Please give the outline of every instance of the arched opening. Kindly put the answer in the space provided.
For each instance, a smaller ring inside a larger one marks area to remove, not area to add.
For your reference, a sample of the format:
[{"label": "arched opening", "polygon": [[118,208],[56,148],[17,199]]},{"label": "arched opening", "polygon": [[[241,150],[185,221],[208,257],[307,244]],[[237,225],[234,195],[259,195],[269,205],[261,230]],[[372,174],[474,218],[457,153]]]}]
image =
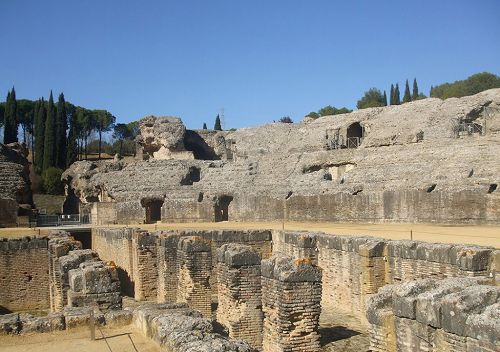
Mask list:
[{"label": "arched opening", "polygon": [[233,198],[232,196],[224,195],[219,197],[218,197],[215,203],[214,209],[215,211],[215,222],[226,221],[230,220],[229,219],[229,204],[232,202]]},{"label": "arched opening", "polygon": [[347,128],[347,142],[346,144],[347,148],[356,148],[360,146],[362,142],[363,136],[363,129],[359,122],[356,122],[352,124]]},{"label": "arched opening", "polygon": [[145,223],[147,224],[156,223],[156,222],[161,220],[161,208],[163,204],[163,199],[144,199],[140,201],[142,205],[145,208],[146,212],[146,216]]}]

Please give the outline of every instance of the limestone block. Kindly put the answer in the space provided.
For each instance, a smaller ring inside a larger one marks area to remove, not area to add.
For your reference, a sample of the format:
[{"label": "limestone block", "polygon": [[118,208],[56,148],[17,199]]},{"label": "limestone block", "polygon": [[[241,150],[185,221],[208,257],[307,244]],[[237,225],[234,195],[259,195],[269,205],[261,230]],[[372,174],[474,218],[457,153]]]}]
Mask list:
[{"label": "limestone block", "polygon": [[105,321],[104,316],[99,310],[89,307],[67,307],[61,312],[64,316],[66,325],[66,329],[71,330],[69,329],[88,328],[90,321],[90,314],[91,310],[94,310],[94,318],[96,324],[103,325]]},{"label": "limestone block", "polygon": [[466,288],[460,292],[452,293],[443,297],[441,310],[442,328],[446,331],[460,336],[464,336],[467,325],[467,318],[472,314],[480,313],[485,306],[494,304],[500,296],[500,291],[497,287],[484,285],[475,285]]},{"label": "limestone block", "polygon": [[40,317],[36,317],[29,314],[21,314],[22,326],[22,333],[42,333],[58,331],[65,329],[65,318],[63,314],[59,312],[55,313],[51,313],[46,316]]},{"label": "limestone block", "polygon": [[108,311],[104,313],[104,315],[105,321],[107,326],[125,326],[131,324],[133,315],[131,311],[129,310],[108,310]]},{"label": "limestone block", "polygon": [[236,244],[230,243],[232,244],[225,244],[217,249],[217,256],[218,262],[223,263],[231,267],[237,267],[255,265],[260,265],[261,259],[260,254],[256,252],[249,246]]},{"label": "limestone block", "polygon": [[21,323],[20,318],[18,313],[11,313],[13,314],[8,314],[0,315],[0,335],[12,334],[16,334],[20,332],[21,330]]}]

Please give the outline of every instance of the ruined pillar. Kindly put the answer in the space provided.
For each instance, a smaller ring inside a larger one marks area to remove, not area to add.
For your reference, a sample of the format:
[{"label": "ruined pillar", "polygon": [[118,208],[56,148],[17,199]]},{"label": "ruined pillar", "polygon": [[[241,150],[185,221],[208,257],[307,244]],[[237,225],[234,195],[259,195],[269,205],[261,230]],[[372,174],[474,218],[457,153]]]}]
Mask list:
[{"label": "ruined pillar", "polygon": [[241,339],[246,341],[253,347],[260,350],[262,346],[262,331],[263,319],[261,293],[261,259],[260,254],[253,250],[250,246],[238,244],[224,244],[217,251],[217,278],[219,305],[217,311],[217,321],[223,325],[228,331],[230,338]]},{"label": "ruined pillar", "polygon": [[311,264],[310,259],[295,259],[278,254],[262,262],[262,298],[264,318],[263,333],[263,352],[298,351],[316,351],[320,350],[319,320],[321,309],[320,303],[322,287],[321,282],[322,276],[321,269]]},{"label": "ruined pillar", "polygon": [[60,259],[68,254],[72,250],[76,250],[81,248],[81,243],[75,240],[67,234],[69,233],[59,232],[57,233],[52,233],[49,237],[48,247],[49,267],[49,288],[50,308],[52,312],[59,311],[66,305],[67,299],[67,291],[69,288],[67,273],[68,269],[64,273],[64,268],[61,266]]},{"label": "ruined pillar", "polygon": [[133,266],[134,288],[135,300],[156,300],[157,298],[158,275],[157,262],[157,237],[153,234],[143,231],[136,231],[132,237]]},{"label": "ruined pillar", "polygon": [[166,234],[161,234],[158,240],[158,249],[157,253],[158,259],[158,287],[157,298],[159,303],[167,302],[170,303],[175,303],[177,299],[178,275],[177,248],[180,235],[176,233],[168,233]]},{"label": "ruined pillar", "polygon": [[211,318],[211,288],[209,283],[212,263],[210,243],[201,237],[197,236],[186,236],[180,238],[178,245],[178,251],[177,255],[178,265],[178,280],[177,301],[181,303],[186,303],[192,308],[201,312],[205,318]]}]

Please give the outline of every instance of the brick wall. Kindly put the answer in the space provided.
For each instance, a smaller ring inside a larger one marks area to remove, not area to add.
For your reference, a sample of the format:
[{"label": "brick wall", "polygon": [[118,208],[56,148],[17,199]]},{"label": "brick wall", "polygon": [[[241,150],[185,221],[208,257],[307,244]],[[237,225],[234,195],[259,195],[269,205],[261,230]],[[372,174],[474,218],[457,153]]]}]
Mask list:
[{"label": "brick wall", "polygon": [[297,260],[291,257],[280,255],[273,256],[269,259],[262,261],[262,309],[264,313],[263,336],[263,352],[295,351],[318,351],[320,348],[319,319],[321,311],[321,271],[318,267],[314,266],[307,260]]},{"label": "brick wall", "polygon": [[132,254],[133,266],[134,288],[134,296],[136,300],[152,300],[156,301],[157,297],[158,281],[157,241],[157,235],[143,231],[135,231],[132,236]]},{"label": "brick wall", "polygon": [[0,310],[14,311],[40,309],[47,309],[49,306],[49,273],[48,250],[48,239],[45,237],[36,238],[28,237],[12,239],[0,238]]},{"label": "brick wall", "polygon": [[298,258],[309,258],[323,269],[322,319],[329,321],[347,315],[354,315],[362,323],[367,324],[365,314],[366,310],[365,303],[367,297],[374,294],[382,287],[387,284],[429,277],[437,277],[441,278],[485,275],[491,273],[494,254],[493,248],[466,245],[436,244],[414,241],[391,241],[379,238],[358,236],[341,236],[319,233],[309,233],[274,231],[273,236],[273,252],[286,254]]},{"label": "brick wall", "polygon": [[217,259],[218,263],[217,270],[218,299],[219,303],[217,311],[217,321],[227,329],[230,338],[241,339],[247,342],[253,347],[260,350],[262,346],[262,332],[263,320],[261,286],[261,256],[249,246],[237,244],[225,244],[217,250]]},{"label": "brick wall", "polygon": [[201,237],[197,236],[184,236],[179,239],[177,256],[178,264],[178,280],[177,301],[181,303],[186,303],[194,309],[199,311],[205,318],[211,318],[211,292],[210,281],[212,261],[210,243]]}]

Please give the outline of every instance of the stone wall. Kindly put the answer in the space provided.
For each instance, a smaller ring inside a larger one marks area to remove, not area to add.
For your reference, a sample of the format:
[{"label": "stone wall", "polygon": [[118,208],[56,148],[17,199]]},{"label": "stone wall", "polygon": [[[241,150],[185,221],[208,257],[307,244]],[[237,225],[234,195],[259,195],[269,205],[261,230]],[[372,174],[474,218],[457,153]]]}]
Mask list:
[{"label": "stone wall", "polygon": [[227,329],[229,337],[244,340],[257,349],[262,349],[262,336],[263,320],[261,286],[261,256],[249,246],[237,244],[225,244],[217,250],[217,274],[218,296],[217,321]]},{"label": "stone wall", "polygon": [[133,324],[146,336],[151,338],[158,343],[163,351],[174,352],[208,351],[256,352],[245,342],[226,338],[215,332],[210,318],[203,318],[200,313],[191,309],[186,304],[149,304],[140,306],[133,311]]},{"label": "stone wall", "polygon": [[156,300],[157,296],[158,278],[157,244],[157,236],[146,231],[137,230],[133,232],[132,239],[132,251],[134,286],[134,296],[136,300]]},{"label": "stone wall", "polygon": [[319,233],[307,233],[274,231],[273,236],[273,252],[286,254],[298,259],[306,257],[323,269],[323,286],[322,311],[323,319],[330,320],[343,314],[352,314],[365,323],[365,300],[385,285],[398,282],[430,277],[442,278],[486,275],[492,273],[494,260],[496,253],[492,248],[475,246],[447,244],[437,244],[415,241],[391,241],[373,237],[353,236],[341,236]]},{"label": "stone wall", "polygon": [[321,310],[321,269],[313,265],[307,260],[297,260],[291,257],[277,255],[262,261],[262,309],[264,313],[263,334],[263,352],[302,351],[318,351],[320,347],[319,322]]},{"label": "stone wall", "polygon": [[454,351],[458,352],[475,351],[498,351],[500,347],[500,287],[490,280],[482,278],[453,278],[451,279],[424,279],[396,285],[390,285],[383,288],[380,292],[369,299],[367,303],[367,316],[370,323],[370,350],[375,352],[434,351]]},{"label": "stone wall", "polygon": [[0,238],[0,311],[12,311],[46,309],[49,307],[49,274],[48,251],[48,237],[23,237],[14,239]]},{"label": "stone wall", "polygon": [[121,228],[117,229],[107,228],[92,228],[92,249],[96,251],[101,259],[105,261],[112,261],[116,266],[119,275],[120,283],[123,293],[130,296],[134,296],[134,277],[132,247],[132,236],[136,229],[134,228]]},{"label": "stone wall", "polygon": [[178,274],[177,302],[186,303],[191,307],[201,313],[204,317],[208,318],[212,316],[211,302],[212,303],[210,280],[212,265],[212,258],[211,254],[210,243],[201,237],[197,236],[184,236],[179,239],[177,250]]}]

